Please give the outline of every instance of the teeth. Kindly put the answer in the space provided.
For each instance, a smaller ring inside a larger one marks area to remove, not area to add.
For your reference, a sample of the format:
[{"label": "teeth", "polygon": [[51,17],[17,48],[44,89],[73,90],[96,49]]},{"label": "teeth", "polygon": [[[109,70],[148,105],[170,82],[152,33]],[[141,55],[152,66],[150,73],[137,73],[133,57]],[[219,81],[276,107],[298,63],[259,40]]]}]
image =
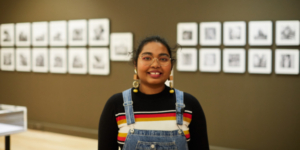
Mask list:
[{"label": "teeth", "polygon": [[157,72],[152,72],[149,74],[158,75],[161,73]]}]

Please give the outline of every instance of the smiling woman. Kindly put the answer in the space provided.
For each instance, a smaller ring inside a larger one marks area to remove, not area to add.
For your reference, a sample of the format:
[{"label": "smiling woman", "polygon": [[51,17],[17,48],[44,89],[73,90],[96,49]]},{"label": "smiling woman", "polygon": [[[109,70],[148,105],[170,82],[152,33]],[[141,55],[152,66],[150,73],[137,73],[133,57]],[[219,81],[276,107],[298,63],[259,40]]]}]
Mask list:
[{"label": "smiling woman", "polygon": [[135,79],[140,81],[139,85],[134,82],[135,87],[113,95],[107,102],[100,118],[99,129],[98,150],[109,149],[117,150],[120,146],[123,150],[144,149],[156,149],[203,150],[209,150],[205,116],[200,104],[196,98],[189,94],[169,87],[165,85],[166,80],[172,79],[171,72],[175,59],[172,58],[172,51],[170,47],[164,39],[158,36],[152,36],[144,39],[140,44],[137,50],[133,54],[132,60],[135,68]]}]

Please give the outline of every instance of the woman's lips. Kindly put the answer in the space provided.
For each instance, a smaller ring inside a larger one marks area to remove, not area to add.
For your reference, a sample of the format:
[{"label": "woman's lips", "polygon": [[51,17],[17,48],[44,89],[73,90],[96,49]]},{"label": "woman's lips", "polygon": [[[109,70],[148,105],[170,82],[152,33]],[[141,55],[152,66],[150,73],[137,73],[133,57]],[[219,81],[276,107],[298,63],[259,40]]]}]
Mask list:
[{"label": "woman's lips", "polygon": [[150,77],[155,78],[157,78],[161,76],[161,73],[159,72],[149,72],[148,75],[149,73]]}]

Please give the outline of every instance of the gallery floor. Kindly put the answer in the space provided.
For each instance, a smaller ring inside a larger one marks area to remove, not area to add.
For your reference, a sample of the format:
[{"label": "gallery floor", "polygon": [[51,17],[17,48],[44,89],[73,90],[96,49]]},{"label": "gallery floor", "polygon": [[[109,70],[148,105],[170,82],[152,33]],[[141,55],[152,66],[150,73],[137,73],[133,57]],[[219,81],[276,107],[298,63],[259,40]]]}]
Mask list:
[{"label": "gallery floor", "polygon": [[[95,139],[84,138],[80,137],[61,134],[56,133],[37,130],[28,129],[28,131],[21,133],[12,135],[11,138],[11,150],[97,150],[97,140]],[[215,146],[210,146],[210,150],[238,150],[236,149],[232,149]],[[0,150],[4,150],[5,145],[4,144],[5,139],[3,135],[0,138]]]},{"label": "gallery floor", "polygon": [[[11,138],[11,150],[96,150],[97,148],[97,141],[96,139],[92,139],[73,136],[43,131],[38,130],[34,130],[28,129],[28,131],[21,133],[12,135]],[[0,138],[0,150],[4,150],[4,136],[3,136],[1,137]]]}]

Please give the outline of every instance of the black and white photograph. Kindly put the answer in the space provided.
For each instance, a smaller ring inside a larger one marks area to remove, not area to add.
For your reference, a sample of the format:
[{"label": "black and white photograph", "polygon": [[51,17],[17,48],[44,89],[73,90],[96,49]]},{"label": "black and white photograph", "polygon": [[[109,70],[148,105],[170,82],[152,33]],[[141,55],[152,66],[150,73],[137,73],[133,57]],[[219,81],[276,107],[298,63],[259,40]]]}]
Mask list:
[{"label": "black and white photograph", "polygon": [[50,55],[49,60],[49,68],[51,73],[56,73],[63,74],[67,73],[67,52],[66,48],[50,48],[50,52],[49,53]]},{"label": "black and white photograph", "polygon": [[217,46],[221,44],[221,23],[219,22],[202,22],[199,24],[200,30],[199,28],[200,40],[200,45],[207,46]]},{"label": "black and white photograph", "polygon": [[50,46],[66,46],[67,44],[67,21],[61,20],[63,21],[50,21],[49,26],[49,42]]},{"label": "black and white photograph", "polygon": [[68,53],[68,70],[70,74],[87,74],[87,49],[85,48],[69,48]]},{"label": "black and white photograph", "polygon": [[221,50],[218,48],[201,48],[199,51],[199,70],[202,72],[220,72],[221,70]]},{"label": "black and white photograph", "polygon": [[17,23],[16,26],[16,36],[15,38],[16,42],[16,46],[30,46],[31,44],[31,24],[29,23]]},{"label": "black and white photograph", "polygon": [[68,35],[69,46],[86,46],[87,44],[87,20],[69,20],[68,23]]},{"label": "black and white photograph", "polygon": [[226,21],[228,22],[224,22],[223,39],[225,47],[226,46],[244,46],[246,43],[246,23],[243,21]]},{"label": "black and white photograph", "polygon": [[110,23],[109,19],[105,19],[107,18],[103,19],[91,19],[88,21],[89,27],[89,45],[92,46],[108,46],[109,44],[110,27]]},{"label": "black and white photograph", "polygon": [[32,51],[32,71],[35,72],[43,73],[47,73],[49,69],[48,64],[48,48],[33,48]]},{"label": "black and white photograph", "polygon": [[223,71],[226,73],[244,73],[245,71],[245,62],[246,64],[245,55],[245,49],[241,48],[225,48],[223,51]]},{"label": "black and white photograph", "polygon": [[183,46],[196,46],[198,43],[198,30],[197,23],[193,22],[188,22],[184,23],[178,23],[177,26],[177,43]]},{"label": "black and white photograph", "polygon": [[16,51],[16,70],[22,72],[30,72],[31,70],[31,49],[29,48],[17,48]]},{"label": "black and white photograph", "polygon": [[275,73],[278,74],[294,74],[299,74],[299,50],[297,49],[276,49],[275,52]]},{"label": "black and white photograph", "polygon": [[15,39],[14,36],[15,38],[15,33],[14,31],[15,27],[13,23],[9,24],[1,24],[0,27],[1,28],[0,31],[1,33],[0,38],[1,36],[0,44],[2,47],[7,46],[14,46]]},{"label": "black and white photograph", "polygon": [[291,20],[287,21],[276,21],[276,45],[283,46],[295,46],[299,45],[299,21],[297,20]]},{"label": "black and white photograph", "polygon": [[249,42],[249,45],[254,46],[268,46],[272,45],[273,37],[273,33],[272,35],[273,30],[272,25],[272,21],[250,21],[249,24],[249,34],[248,38]]},{"label": "black and white photograph", "polygon": [[197,71],[197,49],[195,48],[182,48],[177,50],[177,69],[178,71],[193,72]]},{"label": "black and white photograph", "polygon": [[112,61],[129,61],[131,57],[130,53],[132,52],[133,48],[133,34],[129,32],[126,32],[122,33],[111,33],[110,39],[111,37],[110,44],[110,57]]},{"label": "black and white photograph", "polygon": [[48,22],[33,22],[32,25],[32,45],[35,46],[47,46],[48,44]]},{"label": "black and white photograph", "polygon": [[272,50],[270,49],[249,49],[248,52],[248,72],[252,74],[271,74],[272,70]]},{"label": "black and white photograph", "polygon": [[6,71],[14,71],[15,69],[15,55],[14,48],[3,48],[0,50],[1,54],[0,52],[1,56],[0,58],[1,64],[0,64],[1,66],[1,70]]},{"label": "black and white photograph", "polygon": [[109,51],[109,49],[107,48],[89,48],[89,70],[89,74],[94,75],[109,75],[110,71]]}]

